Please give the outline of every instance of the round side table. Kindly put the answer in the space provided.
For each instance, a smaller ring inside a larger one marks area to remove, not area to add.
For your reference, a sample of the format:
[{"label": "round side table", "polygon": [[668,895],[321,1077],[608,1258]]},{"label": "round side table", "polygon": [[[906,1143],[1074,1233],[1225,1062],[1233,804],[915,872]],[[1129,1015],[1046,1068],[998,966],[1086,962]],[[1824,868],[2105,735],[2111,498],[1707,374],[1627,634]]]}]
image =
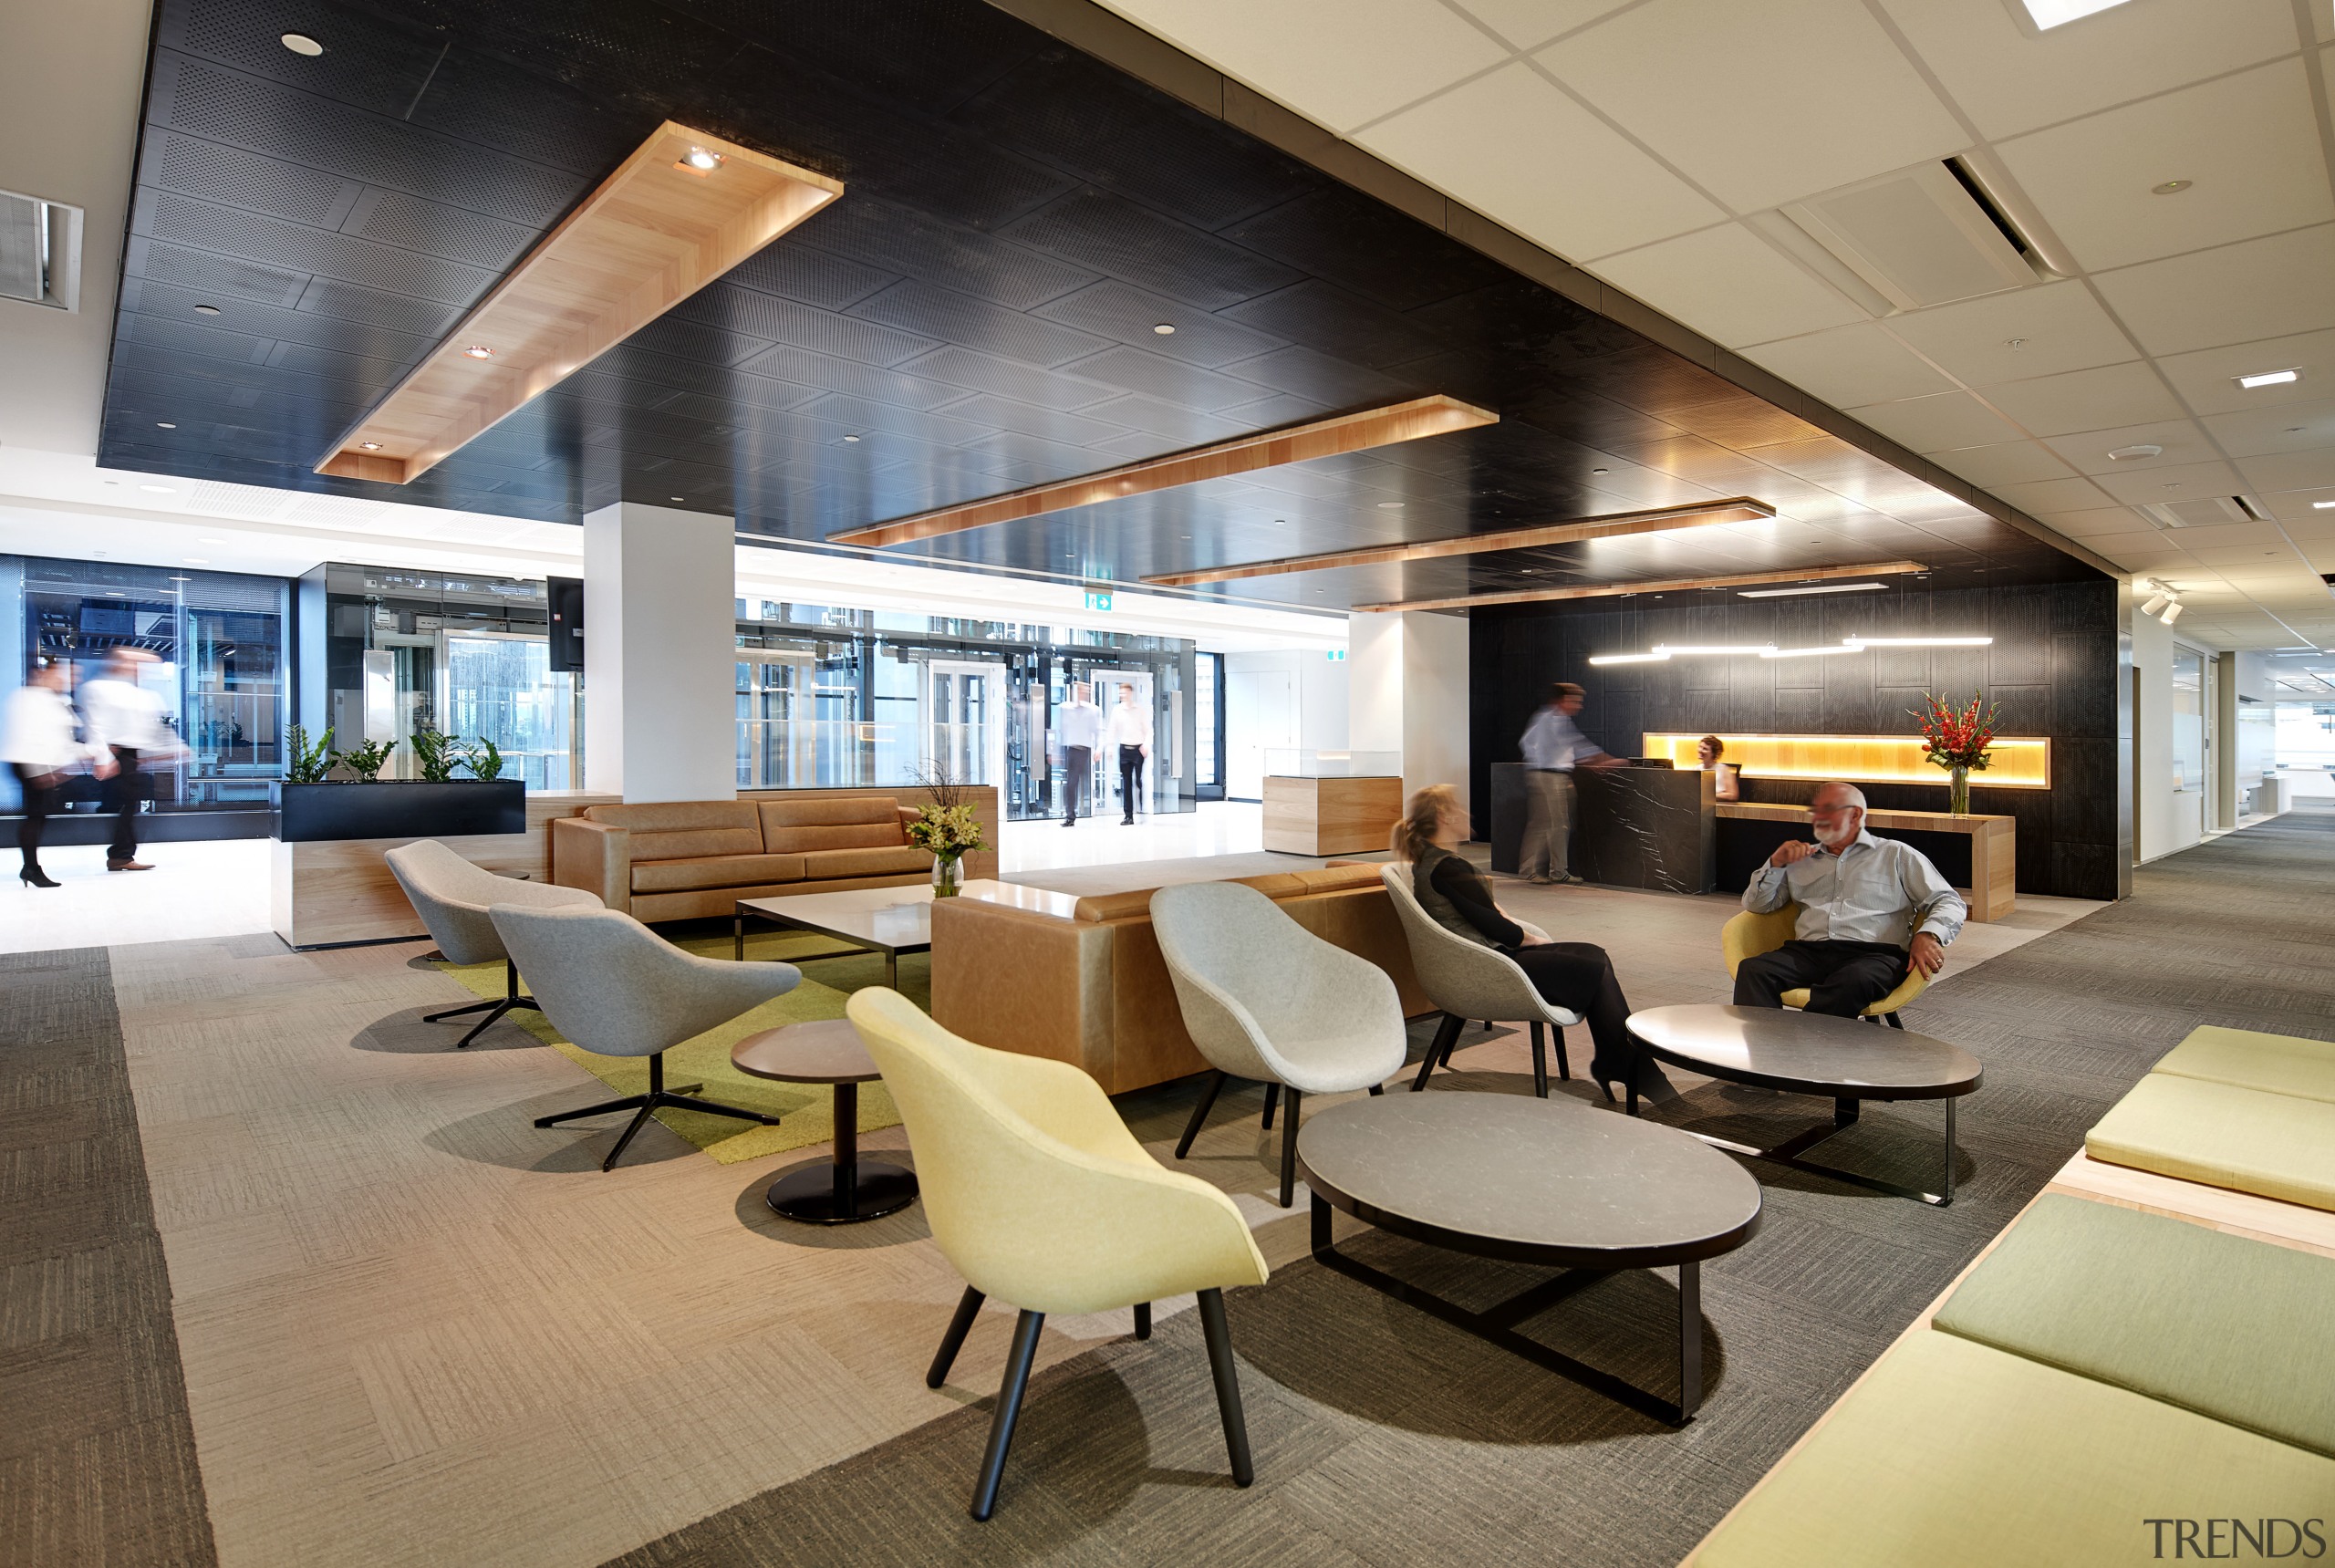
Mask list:
[{"label": "round side table", "polygon": [[732,1047],[732,1064],[746,1075],[776,1081],[830,1085],[834,1091],[834,1154],[830,1166],[804,1165],[783,1173],[767,1189],[766,1201],[776,1213],[799,1222],[831,1225],[862,1222],[894,1213],[915,1200],[919,1188],[913,1171],[887,1162],[858,1160],[856,1144],[857,1085],[881,1076],[849,1021],[840,1019],[794,1024],[749,1035]]}]

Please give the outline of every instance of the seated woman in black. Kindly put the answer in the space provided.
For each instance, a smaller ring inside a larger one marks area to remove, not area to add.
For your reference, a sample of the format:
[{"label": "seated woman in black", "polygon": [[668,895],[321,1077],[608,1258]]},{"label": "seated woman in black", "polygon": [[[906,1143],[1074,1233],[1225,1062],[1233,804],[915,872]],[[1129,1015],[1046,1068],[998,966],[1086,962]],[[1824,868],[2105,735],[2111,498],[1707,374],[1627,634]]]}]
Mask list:
[{"label": "seated woman in black", "polygon": [[[1615,1097],[1613,1085],[1624,1079],[1632,1055],[1625,1027],[1630,1010],[1605,950],[1592,943],[1557,942],[1523,927],[1500,910],[1482,873],[1455,851],[1468,839],[1471,819],[1450,785],[1434,785],[1416,793],[1395,833],[1394,852],[1411,863],[1413,892],[1431,918],[1454,933],[1500,951],[1519,964],[1542,998],[1586,1019],[1595,1049],[1590,1072],[1609,1101]],[[1639,1064],[1638,1093],[1657,1101],[1676,1098],[1676,1093],[1651,1058]]]}]

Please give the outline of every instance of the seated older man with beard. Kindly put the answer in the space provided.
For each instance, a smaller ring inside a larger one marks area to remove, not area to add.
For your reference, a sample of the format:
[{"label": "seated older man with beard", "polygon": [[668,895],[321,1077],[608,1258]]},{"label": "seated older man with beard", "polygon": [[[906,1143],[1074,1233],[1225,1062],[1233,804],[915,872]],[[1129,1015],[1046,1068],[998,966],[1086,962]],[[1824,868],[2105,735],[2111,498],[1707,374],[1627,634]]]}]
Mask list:
[{"label": "seated older man with beard", "polygon": [[1912,969],[1932,977],[1943,968],[1943,949],[1956,938],[1968,914],[1966,903],[1923,855],[1901,842],[1875,837],[1863,829],[1866,803],[1861,791],[1842,782],[1820,786],[1811,804],[1816,842],[1786,842],[1752,878],[1742,899],[1745,909],[1765,914],[1797,903],[1796,938],[1778,950],[1745,960],[1738,969],[1733,1000],[1736,1005],[1777,1008],[1785,991],[1805,987],[1811,992],[1807,1011],[1852,1018],[1895,989]]}]

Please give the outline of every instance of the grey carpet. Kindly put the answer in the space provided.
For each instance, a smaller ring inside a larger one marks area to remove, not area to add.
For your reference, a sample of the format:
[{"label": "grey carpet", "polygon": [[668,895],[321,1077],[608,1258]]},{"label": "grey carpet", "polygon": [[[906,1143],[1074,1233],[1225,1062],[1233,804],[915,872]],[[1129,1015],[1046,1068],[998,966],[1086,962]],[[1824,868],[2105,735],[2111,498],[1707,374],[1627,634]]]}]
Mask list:
[{"label": "grey carpet", "polygon": [[0,957],[0,1563],[35,1564],[209,1564],[216,1562],[189,1417],[163,1251],[157,1233],[106,952],[90,948]]},{"label": "grey carpet", "polygon": [[[2080,1146],[2082,1133],[2166,1049],[2201,1023],[2335,1039],[2335,971],[2324,960],[2335,912],[2335,813],[2297,813],[2141,869],[2134,898],[1932,988],[1909,1022],[1980,1054],[1988,1081],[1965,1106],[1958,1201],[1943,1211],[1761,1166],[1768,1223],[1746,1249],[1704,1266],[1707,1403],[1693,1426],[1675,1433],[1303,1261],[1228,1299],[1256,1451],[1257,1486],[1245,1493],[1230,1486],[1197,1321],[1180,1314],[1147,1344],[1121,1341],[1069,1360],[1034,1380],[995,1521],[975,1526],[963,1509],[987,1430],[986,1400],[619,1558],[628,1565],[1022,1563],[1493,1564],[1515,1560],[1675,1563]],[[1528,1326],[1535,1335],[1666,1395],[1673,1385],[1665,1332],[1676,1299],[1667,1278],[1642,1272],[1602,1282]],[[1837,1162],[1908,1181],[1929,1179],[1939,1148],[1935,1106],[1879,1106],[1824,1152]],[[1362,1233],[1350,1251],[1458,1299],[1485,1303],[1539,1276]],[[1672,1107],[1671,1121],[1772,1139],[1821,1111],[1821,1104],[1712,1085]],[[1173,1085],[1126,1103],[1146,1137],[1173,1130],[1194,1091]]]}]

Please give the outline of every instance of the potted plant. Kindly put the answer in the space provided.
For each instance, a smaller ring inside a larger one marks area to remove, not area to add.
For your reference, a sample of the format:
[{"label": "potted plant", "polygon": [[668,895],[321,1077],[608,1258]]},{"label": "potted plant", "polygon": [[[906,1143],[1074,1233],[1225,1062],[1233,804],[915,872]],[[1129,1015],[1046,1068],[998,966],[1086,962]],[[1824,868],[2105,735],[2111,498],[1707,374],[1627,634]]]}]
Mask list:
[{"label": "potted plant", "polygon": [[[302,726],[292,726],[285,779],[273,786],[275,812],[275,836],[286,843],[349,839],[400,839],[518,834],[525,832],[524,783],[518,779],[500,779],[503,759],[493,742],[422,730],[413,734],[412,743],[420,776],[417,781],[383,780],[379,776],[395,750],[395,742],[371,742],[346,753],[330,750],[331,731],[312,743]],[[465,766],[472,777],[455,776]]]},{"label": "potted plant", "polygon": [[961,857],[987,848],[974,808],[964,801],[961,783],[950,777],[945,768],[936,766],[917,775],[932,804],[921,808],[918,819],[908,826],[906,835],[911,844],[935,855],[934,898],[956,897],[961,887]]},{"label": "potted plant", "polygon": [[1957,711],[1942,700],[1925,691],[1925,710],[1915,711],[1926,748],[1926,761],[1949,772],[1950,812],[1957,816],[1969,815],[1969,773],[1988,768],[1991,759],[1990,745],[1995,734],[1998,708],[1976,692],[1968,705]]}]

